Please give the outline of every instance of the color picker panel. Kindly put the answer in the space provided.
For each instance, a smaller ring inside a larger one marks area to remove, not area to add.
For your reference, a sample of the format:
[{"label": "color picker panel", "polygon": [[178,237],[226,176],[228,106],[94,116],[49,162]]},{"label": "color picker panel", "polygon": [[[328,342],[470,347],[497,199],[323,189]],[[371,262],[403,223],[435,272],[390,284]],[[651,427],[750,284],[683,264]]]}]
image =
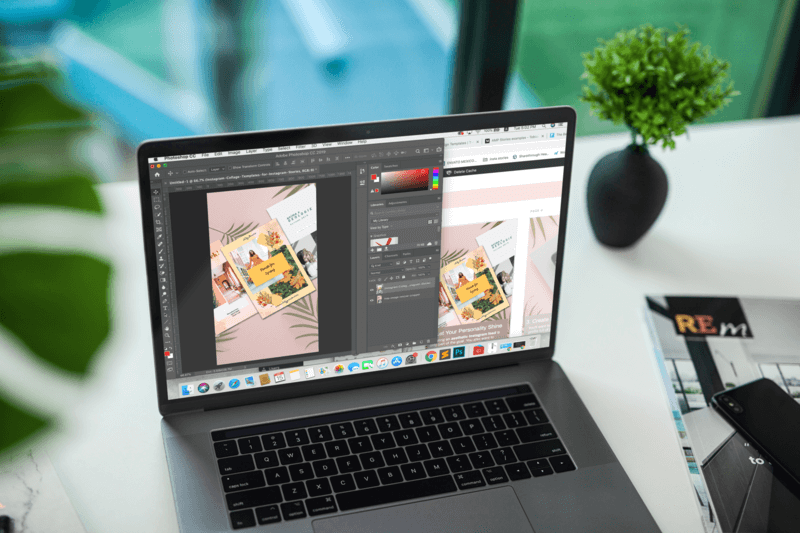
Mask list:
[{"label": "color picker panel", "polygon": [[388,194],[417,191],[428,190],[430,175],[430,168],[422,168],[388,172],[381,173],[381,194]]}]

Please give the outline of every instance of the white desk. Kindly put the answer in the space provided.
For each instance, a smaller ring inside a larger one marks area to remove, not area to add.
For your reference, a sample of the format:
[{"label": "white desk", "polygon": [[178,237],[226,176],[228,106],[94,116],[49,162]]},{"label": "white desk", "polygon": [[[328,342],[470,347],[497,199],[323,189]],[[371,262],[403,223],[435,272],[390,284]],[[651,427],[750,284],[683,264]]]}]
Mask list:
[{"label": "white desk", "polygon": [[[576,143],[566,245],[557,357],[664,532],[701,532],[700,522],[643,323],[643,295],[649,293],[787,296],[800,298],[800,246],[795,235],[800,227],[800,118],[755,121],[693,128],[673,152],[651,151],[665,168],[671,184],[666,208],[650,233],[635,248],[621,252],[599,246],[590,231],[585,206],[586,177],[598,158],[629,143],[629,136],[618,135],[581,139]],[[136,185],[130,182],[102,187],[102,192],[111,213],[106,231],[99,236],[118,264],[112,294],[116,328],[95,375],[68,418],[66,434],[55,441],[49,453],[89,532],[178,531],[161,438],[155,391]]]}]

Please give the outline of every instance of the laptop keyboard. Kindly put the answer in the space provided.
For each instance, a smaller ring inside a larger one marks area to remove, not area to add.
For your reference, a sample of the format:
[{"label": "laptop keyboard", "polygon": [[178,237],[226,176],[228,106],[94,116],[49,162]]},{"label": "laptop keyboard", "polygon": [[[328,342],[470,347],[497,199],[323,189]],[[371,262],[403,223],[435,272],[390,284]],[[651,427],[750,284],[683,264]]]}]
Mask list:
[{"label": "laptop keyboard", "polygon": [[576,467],[529,386],[518,386],[273,423],[213,431],[212,438],[231,524],[234,530],[421,498],[571,471]]}]

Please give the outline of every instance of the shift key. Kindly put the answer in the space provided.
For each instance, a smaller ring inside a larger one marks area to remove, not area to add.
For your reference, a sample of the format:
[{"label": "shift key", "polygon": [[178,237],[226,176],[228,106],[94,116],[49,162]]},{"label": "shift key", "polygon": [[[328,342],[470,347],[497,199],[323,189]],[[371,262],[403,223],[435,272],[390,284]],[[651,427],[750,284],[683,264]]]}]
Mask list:
[{"label": "shift key", "polygon": [[523,461],[556,455],[561,455],[567,453],[563,445],[559,439],[554,439],[546,441],[536,442],[514,446],[514,450],[519,460]]}]

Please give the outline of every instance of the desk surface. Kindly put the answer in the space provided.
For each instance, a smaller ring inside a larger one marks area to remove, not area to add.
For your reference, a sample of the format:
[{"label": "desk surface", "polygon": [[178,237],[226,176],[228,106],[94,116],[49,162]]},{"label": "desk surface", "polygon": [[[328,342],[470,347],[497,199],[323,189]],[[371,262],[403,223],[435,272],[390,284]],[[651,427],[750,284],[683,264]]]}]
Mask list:
[{"label": "desk surface", "polygon": [[[794,236],[800,224],[800,119],[790,117],[692,128],[673,152],[651,151],[667,172],[671,187],[665,209],[649,234],[634,248],[622,251],[605,248],[593,239],[585,207],[586,178],[600,156],[624,146],[630,137],[618,135],[579,139],[576,143],[572,193],[567,231],[557,358],[600,427],[661,528],[666,532],[698,532],[702,529],[643,323],[643,295],[650,293],[800,297],[800,249]],[[115,327],[93,377],[82,390],[64,390],[65,397],[70,394],[64,432],[50,443],[50,456],[88,531],[178,531],[161,437],[154,380],[136,184],[124,183],[101,187],[110,215],[98,227],[90,248],[113,257],[117,266],[111,294]]]}]

